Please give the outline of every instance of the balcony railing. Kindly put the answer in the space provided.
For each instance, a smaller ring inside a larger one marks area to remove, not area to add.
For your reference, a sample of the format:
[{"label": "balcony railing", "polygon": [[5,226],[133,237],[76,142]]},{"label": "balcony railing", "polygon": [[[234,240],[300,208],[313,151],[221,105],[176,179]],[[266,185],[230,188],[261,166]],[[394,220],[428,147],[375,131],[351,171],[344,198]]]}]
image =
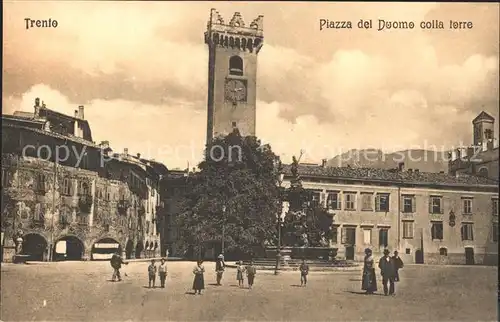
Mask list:
[{"label": "balcony railing", "polygon": [[473,219],[473,214],[464,214],[466,213],[462,214],[462,221],[472,221]]}]

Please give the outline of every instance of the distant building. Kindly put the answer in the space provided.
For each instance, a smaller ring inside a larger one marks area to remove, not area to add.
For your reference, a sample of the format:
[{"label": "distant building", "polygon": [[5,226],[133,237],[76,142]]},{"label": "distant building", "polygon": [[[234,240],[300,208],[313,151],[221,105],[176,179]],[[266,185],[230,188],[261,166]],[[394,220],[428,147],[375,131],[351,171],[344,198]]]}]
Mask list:
[{"label": "distant building", "polygon": [[451,152],[449,166],[449,173],[453,175],[460,173],[466,173],[493,179],[499,182],[499,149],[497,140],[494,136],[495,120],[491,115],[483,111],[472,121],[473,125],[473,145],[471,146],[457,149]]},{"label": "distant building", "polygon": [[[398,250],[404,261],[408,263],[470,264],[475,263],[498,264],[498,185],[486,178],[461,174],[457,176],[441,173],[423,173],[416,170],[405,170],[403,165],[398,169],[390,170],[343,167],[328,167],[317,165],[300,165],[298,171],[301,178],[303,187],[311,192],[311,202],[326,208],[333,217],[334,236],[330,246],[338,249],[338,256],[351,260],[362,260],[365,248],[371,248],[376,256],[382,256],[383,249],[387,248],[391,251]],[[290,166],[285,166],[284,186],[289,188],[291,177]]]},{"label": "distant building", "polygon": [[127,149],[121,154],[113,153],[106,140],[97,145],[93,140],[89,123],[84,118],[84,107],[80,106],[73,117],[49,109],[36,98],[34,113],[17,112],[12,115],[2,115],[2,260],[10,261],[14,252],[13,235],[20,230],[24,233],[23,253],[36,260],[93,259],[108,259],[112,251],[119,251],[127,258],[160,255],[160,231],[158,216],[163,214],[158,189],[161,176],[168,171],[166,167],[156,162],[129,155]]}]

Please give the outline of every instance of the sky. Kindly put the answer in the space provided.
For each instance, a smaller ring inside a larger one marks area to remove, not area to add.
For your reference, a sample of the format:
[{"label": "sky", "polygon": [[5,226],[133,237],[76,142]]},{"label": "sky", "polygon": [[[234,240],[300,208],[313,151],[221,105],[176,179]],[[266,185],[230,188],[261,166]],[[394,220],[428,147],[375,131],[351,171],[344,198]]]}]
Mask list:
[{"label": "sky", "polygon": [[[5,1],[3,13],[3,80],[2,113],[11,114],[17,110],[33,112],[34,99],[38,97],[51,109],[72,115],[79,105],[85,105],[85,117],[90,123],[94,141],[108,141],[117,153],[127,147],[130,153],[164,162],[168,168],[195,166],[201,159],[206,138],[208,51],[203,40],[211,7],[216,7],[227,23],[235,12],[240,12],[247,25],[259,15],[264,15],[264,47],[259,51],[257,85],[257,136],[287,163],[303,149],[306,153],[301,161],[320,162],[352,149],[375,148],[388,152],[410,149],[447,149],[472,142],[472,119],[484,110],[499,120],[499,3],[365,3],[181,2],[21,1]],[[362,30],[355,27],[360,19],[396,21],[415,21],[416,28],[412,30]],[[320,29],[320,18],[335,21],[352,21],[355,29]],[[57,28],[26,28],[25,18],[58,20]],[[445,29],[421,30],[420,21],[443,20]],[[473,29],[449,30],[449,20],[473,22]]]}]

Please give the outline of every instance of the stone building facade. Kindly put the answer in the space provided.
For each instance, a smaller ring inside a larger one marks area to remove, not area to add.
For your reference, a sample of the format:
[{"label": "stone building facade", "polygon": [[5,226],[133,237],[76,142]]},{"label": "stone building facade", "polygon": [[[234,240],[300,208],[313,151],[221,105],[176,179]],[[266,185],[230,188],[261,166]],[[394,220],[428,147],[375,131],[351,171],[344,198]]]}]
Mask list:
[{"label": "stone building facade", "polygon": [[450,153],[449,169],[449,173],[453,175],[460,173],[470,174],[484,177],[499,181],[499,148],[497,138],[494,138],[495,120],[492,116],[485,112],[481,112],[472,122],[473,126],[473,144],[468,147],[458,148]]},{"label": "stone building facade", "polygon": [[[466,264],[479,263],[496,265],[498,261],[498,185],[487,178],[465,175],[453,176],[441,173],[422,173],[417,170],[408,171],[403,168],[391,170],[344,168],[331,168],[315,165],[299,165],[299,171],[303,187],[312,193],[312,202],[323,205],[333,217],[333,236],[330,247],[338,249],[338,256],[353,260],[362,260],[365,248],[371,248],[376,256],[381,256],[384,249],[397,250],[406,263]],[[292,177],[288,165],[283,186],[289,187]]]},{"label": "stone building facade", "polygon": [[[89,123],[83,118],[84,107],[79,107],[74,117],[65,115],[49,109],[37,99],[34,108],[34,113],[17,112],[13,115],[2,115],[2,206],[3,260],[11,260],[14,250],[13,237],[20,229],[24,235],[23,252],[36,260],[82,259],[99,259],[98,245],[115,243],[125,257],[159,256],[160,252],[160,233],[158,215],[162,215],[158,188],[161,177],[168,169],[156,162],[129,155],[127,149],[122,153],[113,153],[107,141],[97,144],[93,141]],[[59,241],[66,241],[66,251],[61,255],[55,247]]]}]

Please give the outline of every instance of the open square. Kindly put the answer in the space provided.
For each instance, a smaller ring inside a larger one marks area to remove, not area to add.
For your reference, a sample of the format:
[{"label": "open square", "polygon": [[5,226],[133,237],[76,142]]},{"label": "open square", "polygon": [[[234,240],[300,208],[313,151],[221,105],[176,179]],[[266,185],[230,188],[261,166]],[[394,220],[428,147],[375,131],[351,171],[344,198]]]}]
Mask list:
[{"label": "open square", "polygon": [[201,321],[346,321],[350,320],[433,321],[492,321],[497,319],[497,271],[495,267],[470,266],[429,266],[409,265],[401,271],[401,282],[396,284],[396,297],[381,296],[382,291],[381,278],[377,276],[378,294],[368,296],[361,293],[361,271],[311,272],[307,287],[299,287],[300,277],[298,272],[283,272],[275,277],[271,271],[258,271],[254,289],[240,289],[237,285],[235,269],[227,269],[221,286],[214,286],[215,280],[214,263],[205,263],[205,292],[200,296],[191,295],[193,262],[168,262],[167,288],[147,289],[147,263],[131,263],[123,268],[124,281],[120,282],[110,282],[112,271],[108,262],[66,262],[54,264],[20,265],[2,265],[2,297],[1,320],[6,321]]}]

